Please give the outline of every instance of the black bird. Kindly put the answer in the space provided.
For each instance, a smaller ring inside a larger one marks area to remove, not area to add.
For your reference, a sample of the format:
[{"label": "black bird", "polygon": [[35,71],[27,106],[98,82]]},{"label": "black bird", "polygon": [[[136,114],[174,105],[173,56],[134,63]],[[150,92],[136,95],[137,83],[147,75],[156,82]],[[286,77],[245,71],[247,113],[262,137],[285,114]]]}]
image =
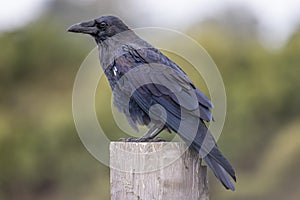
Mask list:
[{"label": "black bird", "polygon": [[212,116],[210,110],[213,106],[210,100],[199,90],[195,86],[182,69],[175,63],[154,47],[139,37],[118,18],[114,16],[102,16],[102,17],[73,25],[67,30],[70,32],[89,34],[94,38],[98,46],[100,62],[103,69],[113,91],[114,99],[114,104],[126,117],[131,126],[136,130],[138,125],[148,125],[149,129],[140,139],[129,139],[126,141],[149,141],[155,138],[163,129],[175,131],[192,149],[199,153],[226,189],[235,190],[234,185],[228,175],[236,182],[235,171],[227,159],[221,154],[213,137],[203,121],[212,122]]}]

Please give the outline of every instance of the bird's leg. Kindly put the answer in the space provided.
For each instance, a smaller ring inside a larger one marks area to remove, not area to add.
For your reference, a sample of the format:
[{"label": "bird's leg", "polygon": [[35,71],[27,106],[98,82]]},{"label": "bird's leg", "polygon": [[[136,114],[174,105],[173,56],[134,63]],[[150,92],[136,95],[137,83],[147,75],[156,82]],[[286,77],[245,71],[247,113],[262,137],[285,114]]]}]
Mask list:
[{"label": "bird's leg", "polygon": [[[157,124],[152,124],[148,131],[141,137],[138,139],[136,140],[139,141],[157,141],[155,140],[153,139],[164,129],[164,125],[163,123],[159,123]],[[164,140],[160,138],[159,138],[162,142]],[[160,140],[156,140],[158,141]]]},{"label": "bird's leg", "polygon": [[161,138],[154,139],[165,127],[163,123],[154,124],[154,122],[150,127],[149,129],[142,137],[138,138],[122,138],[119,140],[126,142],[159,142],[166,141]]}]

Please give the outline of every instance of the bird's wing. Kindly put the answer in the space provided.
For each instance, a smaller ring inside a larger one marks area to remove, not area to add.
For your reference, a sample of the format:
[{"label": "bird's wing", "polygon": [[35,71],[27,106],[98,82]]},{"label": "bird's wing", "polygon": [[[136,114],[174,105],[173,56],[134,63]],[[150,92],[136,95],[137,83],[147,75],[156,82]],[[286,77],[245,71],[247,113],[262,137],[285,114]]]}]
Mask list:
[{"label": "bird's wing", "polygon": [[[143,110],[148,110],[154,103],[158,103],[164,108],[177,117],[182,118],[180,114],[183,110],[206,121],[212,121],[212,116],[209,109],[213,107],[210,101],[201,91],[196,88],[192,82],[182,70],[173,62],[155,48],[145,48],[141,49],[127,45],[124,49],[127,51],[126,55],[115,59],[116,65],[124,67],[130,67],[133,69],[126,73],[126,75],[129,81],[135,89],[139,92],[140,100],[136,100],[141,107],[145,106]],[[135,66],[125,66],[127,65],[137,65]]]},{"label": "bird's wing", "polygon": [[[140,49],[128,46],[126,56],[121,56],[119,61],[116,57],[116,65],[131,68],[120,80],[121,83],[119,88],[123,88],[123,92],[126,90],[141,109],[146,113],[160,119],[165,120],[167,126],[178,133],[184,141],[200,154],[201,157],[205,159],[215,174],[221,181],[225,187],[234,190],[234,186],[230,180],[226,172],[236,181],[235,173],[232,167],[225,157],[220,153],[213,137],[205,125],[202,120],[211,121],[212,117],[209,108],[212,108],[212,104],[204,94],[200,90],[196,89],[191,81],[183,71],[173,62],[161,53],[156,48],[148,48]],[[151,113],[151,109],[154,104],[159,104],[166,112],[166,119],[161,114],[161,112],[155,112]]]}]

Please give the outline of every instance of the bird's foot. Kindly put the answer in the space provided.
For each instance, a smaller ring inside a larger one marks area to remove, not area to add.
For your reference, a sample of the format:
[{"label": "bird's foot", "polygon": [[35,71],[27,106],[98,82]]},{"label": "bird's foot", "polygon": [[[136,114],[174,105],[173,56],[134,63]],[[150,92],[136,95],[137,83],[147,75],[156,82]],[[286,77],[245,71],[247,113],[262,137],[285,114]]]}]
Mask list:
[{"label": "bird's foot", "polygon": [[120,138],[119,141],[126,142],[165,142],[167,141],[162,138],[158,138],[160,137],[156,138]]},{"label": "bird's foot", "polygon": [[146,142],[166,142],[166,140],[162,138],[158,137],[159,138],[148,139],[150,140]]}]

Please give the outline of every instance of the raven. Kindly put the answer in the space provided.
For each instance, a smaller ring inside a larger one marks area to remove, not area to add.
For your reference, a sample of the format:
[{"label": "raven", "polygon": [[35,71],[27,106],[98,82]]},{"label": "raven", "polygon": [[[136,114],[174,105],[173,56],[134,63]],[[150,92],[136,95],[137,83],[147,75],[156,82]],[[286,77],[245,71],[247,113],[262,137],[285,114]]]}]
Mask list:
[{"label": "raven", "polygon": [[114,104],[126,117],[131,126],[136,130],[138,125],[148,125],[149,129],[141,138],[125,140],[138,142],[145,141],[152,141],[161,131],[165,129],[176,132],[184,141],[204,159],[215,175],[219,179],[226,189],[235,190],[235,187],[228,175],[236,182],[235,171],[229,162],[222,154],[219,150],[215,141],[205,124],[205,121],[209,122],[213,120],[210,110],[213,106],[210,100],[199,90],[195,86],[182,69],[175,63],[157,49],[139,37],[121,20],[114,16],[103,16],[96,19],[72,25],[68,30],[70,32],[89,34],[94,38],[97,44],[99,52],[100,63],[103,69],[113,91],[114,99]]}]

